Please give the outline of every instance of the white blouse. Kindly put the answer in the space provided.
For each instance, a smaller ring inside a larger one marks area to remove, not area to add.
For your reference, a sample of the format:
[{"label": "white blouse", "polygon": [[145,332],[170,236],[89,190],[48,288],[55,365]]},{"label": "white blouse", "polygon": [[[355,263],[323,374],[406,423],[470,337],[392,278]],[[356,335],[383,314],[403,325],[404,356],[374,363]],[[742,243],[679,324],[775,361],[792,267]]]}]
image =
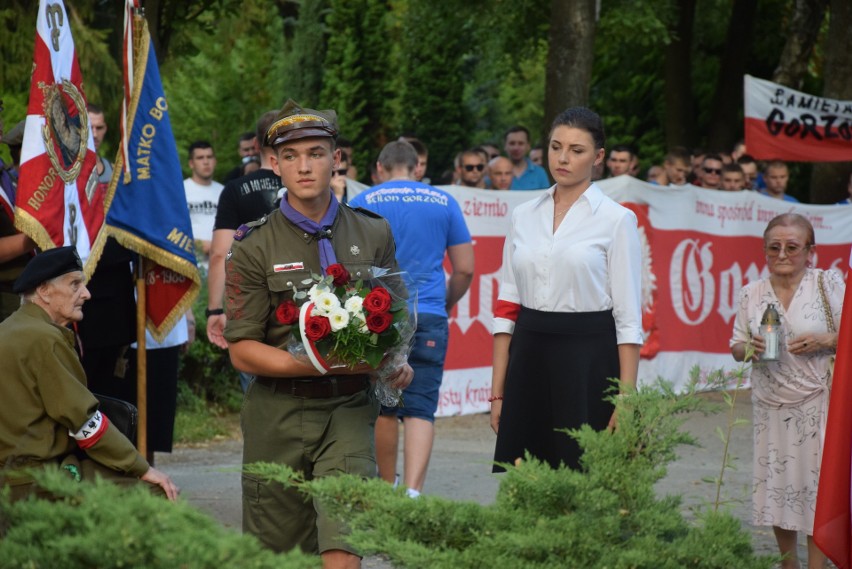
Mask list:
[{"label": "white blouse", "polygon": [[493,333],[512,333],[520,306],[542,311],[557,312],[591,312],[613,310],[618,344],[643,344],[641,316],[641,247],[635,214],[603,194],[598,185],[592,184],[572,206],[555,232],[552,231],[554,214],[553,187],[540,197],[520,205],[513,212],[511,229],[504,246],[500,288],[494,318]]}]

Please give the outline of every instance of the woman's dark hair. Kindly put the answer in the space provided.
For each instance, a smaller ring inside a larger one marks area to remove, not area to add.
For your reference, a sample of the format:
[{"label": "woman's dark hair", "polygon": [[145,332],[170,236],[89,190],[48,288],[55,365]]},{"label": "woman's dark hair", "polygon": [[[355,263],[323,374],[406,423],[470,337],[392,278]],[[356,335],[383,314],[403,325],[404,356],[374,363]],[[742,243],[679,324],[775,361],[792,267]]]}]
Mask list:
[{"label": "woman's dark hair", "polygon": [[586,131],[592,136],[596,149],[605,148],[605,136],[603,123],[599,115],[587,108],[581,107],[571,107],[558,115],[554,120],[551,127],[549,138],[557,127],[564,126],[581,129]]}]

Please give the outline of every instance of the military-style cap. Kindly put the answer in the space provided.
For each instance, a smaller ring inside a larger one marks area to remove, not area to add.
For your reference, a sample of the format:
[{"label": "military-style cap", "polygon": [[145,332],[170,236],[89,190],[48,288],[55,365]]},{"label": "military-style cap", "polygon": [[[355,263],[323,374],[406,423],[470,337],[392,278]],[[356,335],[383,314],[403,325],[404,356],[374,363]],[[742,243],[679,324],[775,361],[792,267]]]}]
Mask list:
[{"label": "military-style cap", "polygon": [[24,119],[14,126],[10,131],[3,133],[1,141],[9,146],[22,146],[25,123]]},{"label": "military-style cap", "polygon": [[325,137],[336,138],[338,133],[336,112],[332,110],[319,111],[304,108],[289,98],[266,133],[266,145],[272,147],[284,142],[311,137]]},{"label": "military-style cap", "polygon": [[48,280],[71,272],[83,270],[83,264],[75,247],[67,246],[50,249],[38,254],[29,261],[22,273],[15,282],[13,286],[13,292],[18,294],[35,289],[41,284]]}]

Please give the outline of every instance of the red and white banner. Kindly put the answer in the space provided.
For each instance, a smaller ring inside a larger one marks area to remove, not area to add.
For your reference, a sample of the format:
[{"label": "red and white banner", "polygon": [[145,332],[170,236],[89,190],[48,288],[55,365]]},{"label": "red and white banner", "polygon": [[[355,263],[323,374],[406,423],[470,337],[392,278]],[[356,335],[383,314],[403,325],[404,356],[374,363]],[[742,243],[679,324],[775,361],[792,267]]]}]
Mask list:
[{"label": "red and white banner", "polygon": [[748,153],[757,159],[811,162],[840,162],[852,160],[852,102],[829,99],[797,91],[785,86],[746,75],[744,81],[745,142]]},{"label": "red and white banner", "polygon": [[[39,6],[32,78],[22,149],[19,181],[16,200],[16,227],[31,237],[41,249],[70,245],[75,246],[85,263],[104,218],[104,184],[98,184],[95,168],[96,158],[93,140],[89,125],[85,98],[68,15],[62,2],[58,0],[41,0]],[[86,262],[87,275],[94,269]]]},{"label": "red and white banner", "polygon": [[[815,227],[817,267],[837,269],[845,274],[852,237],[852,206],[813,206],[780,201],[750,191],[725,192],[694,187],[676,188],[656,186],[625,176],[598,182],[605,193],[637,213],[644,247],[643,290],[645,340],[639,372],[640,382],[649,383],[659,376],[682,388],[687,384],[692,368],[698,366],[702,378],[718,369],[737,370],[728,346],[736,310],[737,295],[744,284],[767,275],[761,235],[770,219],[782,213],[793,212],[807,216]],[[474,239],[476,260],[475,275],[470,290],[454,308],[450,318],[450,340],[438,412],[442,416],[488,411],[487,399],[490,394],[492,342],[491,330],[492,312],[497,298],[503,243],[511,221],[511,212],[518,204],[538,196],[541,192],[472,190],[453,186],[443,188],[457,198]]]},{"label": "red and white banner", "polygon": [[[852,319],[848,316],[852,301],[852,287],[847,286],[844,301],[844,314],[840,324],[823,452],[818,489],[814,528],[814,539],[819,548],[832,560],[839,569],[852,569],[852,415],[849,411],[849,402],[852,398]],[[848,267],[852,270],[852,256]]]}]

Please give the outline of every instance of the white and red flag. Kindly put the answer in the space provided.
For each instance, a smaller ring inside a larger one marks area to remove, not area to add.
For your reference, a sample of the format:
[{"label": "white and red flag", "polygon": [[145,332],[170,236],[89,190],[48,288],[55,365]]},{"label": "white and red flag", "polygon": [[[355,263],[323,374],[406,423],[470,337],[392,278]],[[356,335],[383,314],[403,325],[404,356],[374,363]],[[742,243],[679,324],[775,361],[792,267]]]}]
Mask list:
[{"label": "white and red flag", "polygon": [[852,160],[852,102],[830,99],[797,91],[783,85],[745,75],[744,88],[745,141],[748,154],[759,160],[773,160],[812,162],[840,162]]},{"label": "white and red flag", "polygon": [[[816,544],[835,564],[839,569],[852,569],[852,415],[848,406],[852,398],[852,318],[845,317],[852,304],[852,287],[847,274],[847,283],[836,351],[836,358],[832,381],[830,401],[818,488],[814,528],[814,539]],[[852,268],[852,254],[850,256],[850,268]]]},{"label": "white and red flag", "polygon": [[75,246],[86,265],[87,275],[94,271],[88,259],[90,250],[104,219],[104,185],[98,183],[95,167],[96,157],[92,135],[90,131],[82,80],[70,27],[69,17],[61,0],[40,0],[37,21],[33,70],[21,157],[19,182],[16,199],[16,226],[34,240],[41,249],[70,245]]}]

